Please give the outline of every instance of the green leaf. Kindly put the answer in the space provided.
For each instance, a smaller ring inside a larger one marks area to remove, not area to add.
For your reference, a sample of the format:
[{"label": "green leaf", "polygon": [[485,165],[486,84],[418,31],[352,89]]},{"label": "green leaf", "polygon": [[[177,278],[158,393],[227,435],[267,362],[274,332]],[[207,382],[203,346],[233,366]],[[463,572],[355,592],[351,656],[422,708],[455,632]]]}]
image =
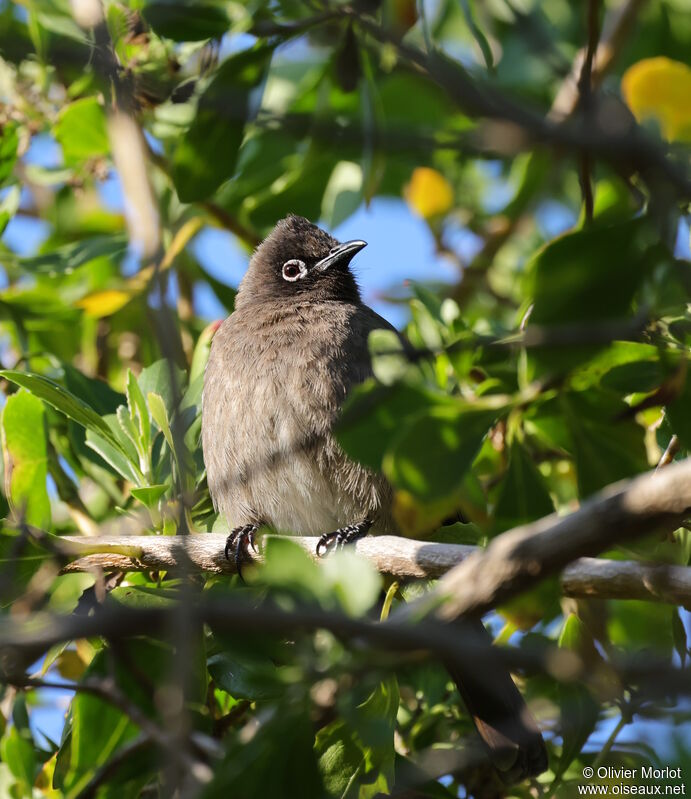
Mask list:
[{"label": "green leaf", "polygon": [[[598,719],[599,707],[585,686],[578,683],[561,683],[558,690],[558,698],[561,720],[561,732],[563,741],[562,750],[556,773],[561,775],[579,753],[594,729]],[[573,613],[566,618],[559,640],[559,646],[581,654],[585,639],[593,640],[582,621]]]},{"label": "green leaf", "polygon": [[637,600],[615,601],[608,603],[607,631],[613,644],[629,651],[645,649],[653,649],[664,655],[671,655],[674,647],[674,630],[669,606],[662,604]]},{"label": "green leaf", "polygon": [[321,575],[327,594],[336,598],[344,611],[351,616],[362,616],[373,607],[380,594],[383,582],[381,576],[374,566],[368,561],[354,552],[345,549],[334,553],[327,558],[321,566]]},{"label": "green leaf", "polygon": [[3,186],[12,173],[16,159],[19,140],[18,133],[18,123],[11,121],[4,124],[0,133],[0,186]]},{"label": "green leaf", "polygon": [[340,444],[350,456],[372,469],[379,470],[385,453],[393,436],[414,416],[438,404],[449,405],[449,399],[443,395],[433,393],[421,387],[400,383],[390,386],[382,385],[371,378],[355,388],[348,397],[336,428],[336,433]]},{"label": "green leaf", "polygon": [[685,449],[691,452],[691,370],[687,368],[684,385],[676,398],[665,407],[665,416],[673,431],[679,438]]},{"label": "green leaf", "polygon": [[513,441],[509,453],[509,467],[502,481],[495,507],[494,520],[494,531],[497,533],[546,516],[554,511],[553,503],[543,478],[530,455],[521,443]]},{"label": "green leaf", "polygon": [[131,419],[136,420],[138,433],[139,448],[141,452],[148,453],[151,445],[151,428],[149,410],[143,393],[134,374],[128,369],[127,382],[127,400]]},{"label": "green leaf", "polygon": [[570,435],[578,479],[579,495],[584,498],[614,482],[641,473],[648,468],[644,439],[644,430],[632,419],[621,418],[628,410],[627,405],[612,395],[592,390],[585,392],[572,392],[562,396],[560,402]]},{"label": "green leaf", "polygon": [[82,426],[86,429],[97,433],[116,447],[120,446],[111,429],[101,416],[88,405],[72,393],[50,379],[42,375],[11,370],[0,370],[0,376],[28,390],[34,395]]},{"label": "green leaf", "polygon": [[594,226],[566,234],[551,242],[536,255],[528,269],[532,279],[533,310],[530,317],[528,331],[535,326],[546,328],[546,346],[529,352],[529,362],[533,370],[563,372],[594,354],[599,345],[549,346],[549,326],[582,325],[584,338],[591,323],[623,318],[628,316],[633,298],[643,278],[655,263],[650,249],[656,238],[647,219],[641,218],[613,225]]},{"label": "green leaf", "polygon": [[384,385],[390,386],[402,378],[409,371],[410,363],[400,336],[394,330],[381,329],[370,331],[368,338],[368,346],[372,360],[372,370],[375,377]]},{"label": "green leaf", "polygon": [[9,222],[15,215],[18,211],[21,199],[21,188],[18,184],[10,188],[4,198],[0,202],[0,235],[4,232]]},{"label": "green leaf", "polygon": [[48,462],[45,411],[42,401],[23,389],[7,399],[2,415],[2,438],[6,461],[7,497],[18,519],[23,518],[29,524],[46,530],[51,524],[51,510],[47,487]]},{"label": "green leaf", "polygon": [[[81,791],[97,769],[107,762],[118,749],[138,735],[141,730],[120,709],[96,696],[83,692],[77,692],[71,704],[72,732],[69,748],[69,770],[64,779],[64,792],[74,796]],[[147,716],[157,723],[157,712],[150,686],[164,685],[170,674],[171,650],[169,646],[150,639],[137,639],[122,642],[122,657],[113,659],[105,649],[97,654],[84,674],[84,679],[100,679],[114,677],[117,688]],[[149,763],[147,771],[153,772],[158,764],[154,761]],[[146,674],[146,681],[142,681],[138,674]]]},{"label": "green leaf", "polygon": [[122,477],[136,485],[140,485],[145,482],[143,476],[129,455],[125,453],[122,446],[118,443],[114,444],[112,439],[107,439],[89,428],[86,435],[86,445],[95,452]]},{"label": "green leaf", "polygon": [[363,198],[363,171],[361,166],[357,163],[349,161],[340,161],[335,167],[332,172],[323,194],[321,218],[328,227],[332,228],[337,226],[350,216],[361,205]]},{"label": "green leaf", "polygon": [[130,494],[149,508],[155,507],[159,500],[170,487],[168,484],[158,484],[156,485],[146,486],[144,487],[132,488]]},{"label": "green leaf", "polygon": [[7,527],[3,524],[0,528],[0,578],[2,582],[2,591],[0,595],[0,605],[4,607],[10,604],[23,593],[31,579],[41,566],[50,556],[50,552],[39,544],[32,536],[26,536],[22,531]]},{"label": "green leaf", "polygon": [[346,709],[342,718],[331,723],[318,732],[315,743],[315,750],[319,758],[319,765],[328,794],[334,797],[357,797],[365,799],[390,792],[393,786],[395,753],[394,748],[394,732],[400,697],[397,679],[392,676],[382,681],[362,703],[351,709]]},{"label": "green leaf", "polygon": [[153,392],[147,393],[147,403],[153,420],[162,432],[167,443],[172,453],[175,454],[175,447],[169,420],[165,404],[161,396]]},{"label": "green leaf", "polygon": [[249,93],[262,81],[273,50],[267,45],[260,45],[231,56],[219,68],[201,97],[192,123],[176,149],[173,158],[173,180],[181,201],[190,202],[207,198],[233,173],[245,127],[250,115]]},{"label": "green leaf", "polygon": [[126,397],[120,392],[113,389],[104,380],[91,377],[80,371],[68,363],[61,363],[65,386],[71,393],[84,402],[100,415],[107,415],[116,413],[118,407],[126,402]]},{"label": "green leaf", "polygon": [[626,314],[637,286],[651,264],[648,255],[648,249],[653,240],[648,221],[643,218],[614,225],[590,228],[565,234],[547,245],[537,255],[529,268],[532,272],[534,305],[530,320],[531,325],[555,325],[615,318]]},{"label": "green leaf", "polygon": [[286,538],[267,536],[265,547],[265,565],[256,575],[257,580],[262,584],[273,588],[288,588],[293,593],[299,594],[309,599],[322,599],[325,594],[322,577],[319,567],[303,548],[296,543]]},{"label": "green leaf", "polygon": [[324,799],[324,790],[317,768],[313,746],[314,736],[313,725],[304,708],[306,703],[301,702],[293,706],[278,706],[263,722],[249,741],[235,742],[229,748],[226,757],[215,769],[214,779],[200,793],[201,799],[226,799],[231,796],[244,797],[270,797],[274,799]]},{"label": "green leaf", "polygon": [[666,375],[660,360],[660,352],[656,346],[636,342],[616,341],[601,351],[571,375],[570,386],[579,391],[594,385],[602,385],[612,390],[627,393],[652,390]]},{"label": "green leaf", "polygon": [[3,762],[8,765],[13,775],[22,785],[22,795],[30,795],[35,779],[37,765],[33,742],[30,737],[19,732],[15,725],[7,728],[0,744],[0,756]]},{"label": "green leaf", "polygon": [[419,500],[430,501],[445,499],[458,491],[466,472],[470,467],[489,429],[499,415],[499,411],[470,409],[459,404],[456,408],[432,408],[416,417],[396,436],[385,456],[383,464],[384,472],[396,488],[406,491]]},{"label": "green leaf", "polygon": [[180,42],[191,42],[214,38],[221,38],[229,29],[231,22],[227,12],[227,4],[223,2],[199,2],[195,0],[148,0],[141,10],[149,25],[160,36]]},{"label": "green leaf", "polygon": [[209,674],[216,684],[235,698],[244,698],[253,701],[279,698],[286,693],[286,680],[281,679],[280,670],[270,658],[259,653],[238,652],[226,650],[213,655],[208,660]]},{"label": "green leaf", "polygon": [[104,110],[96,97],[92,96],[74,101],[63,108],[60,113],[53,129],[53,134],[62,147],[65,162],[71,164],[77,163],[88,158],[107,155],[110,148]]},{"label": "green leaf", "polygon": [[168,418],[172,418],[175,409],[182,396],[186,378],[184,371],[165,359],[161,359],[142,370],[137,379],[137,384],[141,393],[145,398],[151,391],[163,399]]},{"label": "green leaf", "polygon": [[71,273],[78,268],[96,259],[103,257],[116,258],[126,252],[128,244],[126,234],[115,234],[104,236],[93,236],[55,248],[44,254],[19,258],[8,258],[9,262],[15,264],[23,270],[31,274],[46,275],[52,276]]}]

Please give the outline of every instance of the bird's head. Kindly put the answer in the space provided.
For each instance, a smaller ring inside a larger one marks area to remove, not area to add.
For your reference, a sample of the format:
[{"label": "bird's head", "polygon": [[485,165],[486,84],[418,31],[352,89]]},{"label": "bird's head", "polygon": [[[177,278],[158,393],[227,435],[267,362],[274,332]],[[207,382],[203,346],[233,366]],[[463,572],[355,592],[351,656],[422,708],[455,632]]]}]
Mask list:
[{"label": "bird's head", "polygon": [[354,302],[360,298],[356,281],[349,268],[352,258],[366,246],[366,242],[358,240],[341,243],[318,227],[302,217],[291,215],[279,222],[255,252],[250,262],[247,274],[242,282],[237,300],[242,303],[313,298]]}]

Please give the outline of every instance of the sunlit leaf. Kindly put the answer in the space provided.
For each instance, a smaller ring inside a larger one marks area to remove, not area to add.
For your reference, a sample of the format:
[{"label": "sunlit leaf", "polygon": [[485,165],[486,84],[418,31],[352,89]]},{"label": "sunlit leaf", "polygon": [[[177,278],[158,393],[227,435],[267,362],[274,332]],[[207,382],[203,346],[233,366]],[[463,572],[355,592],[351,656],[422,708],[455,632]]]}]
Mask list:
[{"label": "sunlit leaf", "polygon": [[99,292],[95,292],[82,298],[75,303],[76,307],[82,308],[88,316],[99,318],[106,317],[116,313],[130,301],[132,297],[130,293],[125,291],[113,289],[108,289]]},{"label": "sunlit leaf", "polygon": [[405,195],[408,203],[419,215],[426,219],[431,219],[447,212],[452,206],[454,198],[453,188],[445,177],[436,170],[428,167],[417,167],[413,172],[411,179],[406,189]]},{"label": "sunlit leaf", "polygon": [[622,91],[627,103],[639,121],[644,121],[651,118],[657,121],[664,136],[671,141],[691,141],[691,110],[688,99],[691,94],[691,67],[684,63],[662,56],[640,60],[627,69],[622,78]]},{"label": "sunlit leaf", "polygon": [[109,151],[109,143],[104,110],[97,98],[92,96],[77,100],[67,105],[61,110],[53,130],[56,139],[61,144],[66,163],[76,163],[87,158],[106,155]]},{"label": "sunlit leaf", "polygon": [[95,431],[107,440],[118,446],[117,440],[108,425],[96,411],[76,396],[58,384],[42,375],[21,372],[14,370],[1,370],[0,375],[14,383],[25,388],[33,394],[87,429]]},{"label": "sunlit leaf", "polygon": [[0,130],[0,186],[3,186],[12,173],[13,168],[16,160],[18,143],[18,127],[17,123],[11,121],[4,124]]},{"label": "sunlit leaf", "polygon": [[19,258],[12,257],[12,262],[25,271],[32,274],[49,275],[71,274],[75,270],[94,260],[104,256],[114,259],[124,254],[127,249],[127,238],[122,234],[90,237],[55,248],[44,254]]},{"label": "sunlit leaf", "polygon": [[51,516],[50,502],[47,490],[47,468],[48,462],[45,411],[42,401],[23,389],[7,399],[2,415],[2,437],[5,460],[7,495],[17,517],[39,528],[45,529],[50,526]]}]

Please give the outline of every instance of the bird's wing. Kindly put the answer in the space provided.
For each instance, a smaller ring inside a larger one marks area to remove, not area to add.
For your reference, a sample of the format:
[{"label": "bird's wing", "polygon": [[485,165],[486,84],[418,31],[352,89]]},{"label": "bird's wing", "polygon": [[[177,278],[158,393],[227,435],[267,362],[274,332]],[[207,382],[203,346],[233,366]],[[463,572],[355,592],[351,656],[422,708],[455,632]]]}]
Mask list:
[{"label": "bird's wing", "polygon": [[410,345],[400,332],[389,322],[366,305],[361,305],[353,325],[353,340],[351,344],[351,350],[352,356],[350,360],[351,372],[351,385],[362,382],[373,374],[370,354],[368,344],[368,335],[375,330],[386,330],[394,332],[401,342],[405,351],[410,352]]}]

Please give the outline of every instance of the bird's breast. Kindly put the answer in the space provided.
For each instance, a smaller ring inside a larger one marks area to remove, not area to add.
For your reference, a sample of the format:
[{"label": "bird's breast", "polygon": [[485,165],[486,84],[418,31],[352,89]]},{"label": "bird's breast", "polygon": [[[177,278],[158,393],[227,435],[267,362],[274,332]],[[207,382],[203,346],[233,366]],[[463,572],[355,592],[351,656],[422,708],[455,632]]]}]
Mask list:
[{"label": "bird's breast", "polygon": [[208,483],[213,499],[233,525],[258,520],[268,523],[278,529],[315,534],[349,523],[363,512],[341,487],[336,463],[345,459],[330,433],[349,386],[342,351],[343,325],[338,320],[327,327],[323,319],[297,314],[293,319],[282,319],[280,324],[258,324],[258,319],[232,319],[219,330],[220,337],[214,340],[205,379],[203,406],[203,441]]}]

